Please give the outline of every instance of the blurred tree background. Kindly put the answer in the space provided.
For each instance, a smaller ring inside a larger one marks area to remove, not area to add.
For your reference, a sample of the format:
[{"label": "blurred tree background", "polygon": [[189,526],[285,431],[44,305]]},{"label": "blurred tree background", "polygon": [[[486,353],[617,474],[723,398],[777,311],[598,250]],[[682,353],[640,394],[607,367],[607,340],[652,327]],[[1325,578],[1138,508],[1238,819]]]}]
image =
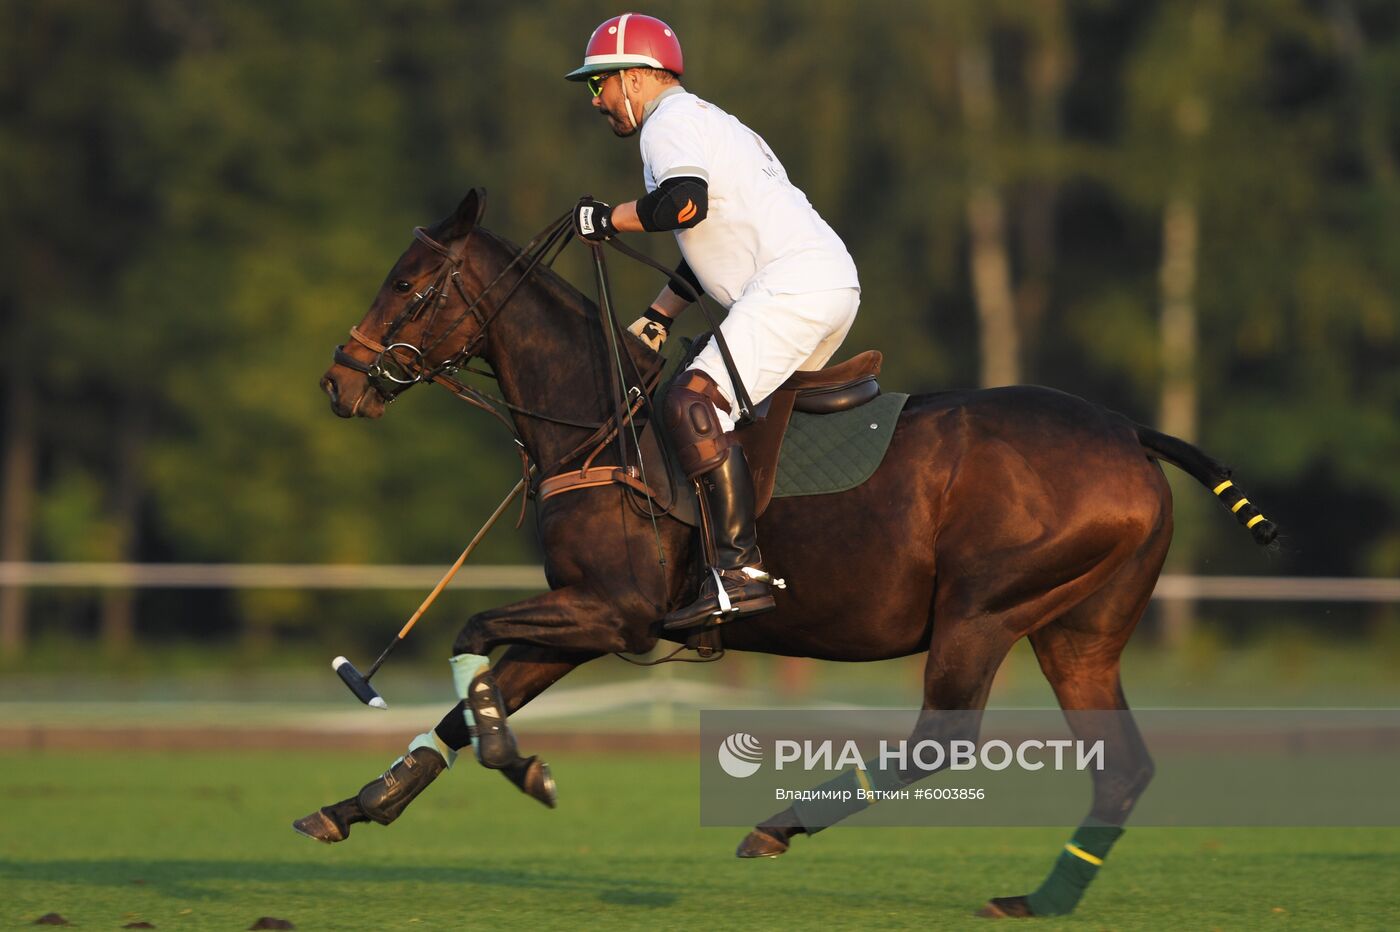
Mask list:
[{"label": "blurred tree background", "polygon": [[[646,10],[672,23],[685,45],[687,86],[757,128],[855,255],[864,285],[861,316],[845,348],[885,350],[887,388],[909,391],[1033,381],[1082,395],[1201,444],[1229,464],[1287,535],[1280,555],[1266,561],[1191,481],[1177,475],[1179,521],[1172,570],[1330,575],[1400,575],[1400,7],[1390,0],[1080,0],[908,2],[658,0]],[[207,0],[11,0],[0,7],[0,306],[6,340],[0,424],[0,560],[448,563],[513,481],[518,462],[500,428],[441,393],[418,389],[377,423],[334,419],[316,382],[417,225],[445,216],[472,184],[491,189],[487,225],[521,242],[587,192],[615,203],[642,192],[636,141],[613,138],[578,85],[564,83],[593,27],[615,9],[583,0],[506,4],[445,0],[304,0],[280,5]],[[0,653],[16,655],[37,632],[98,632],[116,650],[139,636],[268,634],[397,617],[384,596],[293,592],[103,594],[85,599],[0,589]],[[649,271],[613,265],[621,307],[644,307],[659,285]],[[492,534],[479,562],[535,562],[528,531]],[[572,251],[559,269],[591,291],[582,251]],[[672,260],[670,237],[651,237],[644,248]]]}]

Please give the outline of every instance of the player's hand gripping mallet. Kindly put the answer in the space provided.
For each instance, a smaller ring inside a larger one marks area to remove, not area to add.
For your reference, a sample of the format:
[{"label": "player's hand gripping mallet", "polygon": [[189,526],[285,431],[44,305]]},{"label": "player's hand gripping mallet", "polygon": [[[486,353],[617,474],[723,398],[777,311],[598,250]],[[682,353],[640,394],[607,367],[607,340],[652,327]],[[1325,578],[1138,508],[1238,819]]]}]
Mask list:
[{"label": "player's hand gripping mallet", "polygon": [[338,656],[332,662],[332,667],[359,700],[372,708],[387,709],[387,704],[369,681],[394,649],[402,642],[423,614],[450,582],[488,531],[525,487],[526,480],[522,478],[497,508],[467,546],[460,556],[365,674],[361,675],[345,656]]}]

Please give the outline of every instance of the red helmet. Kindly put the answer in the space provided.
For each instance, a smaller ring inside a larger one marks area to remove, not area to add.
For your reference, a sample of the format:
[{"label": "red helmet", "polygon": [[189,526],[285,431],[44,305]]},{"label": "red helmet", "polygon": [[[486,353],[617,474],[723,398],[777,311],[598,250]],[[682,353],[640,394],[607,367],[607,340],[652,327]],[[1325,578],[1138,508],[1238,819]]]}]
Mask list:
[{"label": "red helmet", "polygon": [[626,13],[606,20],[593,33],[587,45],[583,65],[566,75],[567,80],[582,81],[593,75],[634,67],[648,67],[667,70],[679,75],[684,71],[681,46],[673,30],[660,20],[643,14]]}]

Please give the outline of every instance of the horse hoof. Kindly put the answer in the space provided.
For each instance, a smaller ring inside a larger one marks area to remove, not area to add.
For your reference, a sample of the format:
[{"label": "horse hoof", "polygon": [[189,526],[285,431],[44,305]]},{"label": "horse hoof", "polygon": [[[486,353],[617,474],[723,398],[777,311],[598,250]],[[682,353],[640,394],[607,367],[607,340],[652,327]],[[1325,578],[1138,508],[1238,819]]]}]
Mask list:
[{"label": "horse hoof", "polygon": [[1025,896],[992,898],[988,903],[974,915],[983,918],[1032,918],[1035,914],[1030,910]]},{"label": "horse hoof", "polygon": [[528,758],[518,758],[500,771],[523,792],[551,809],[557,806],[556,785],[548,765],[536,756]]},{"label": "horse hoof", "polygon": [[749,833],[736,850],[736,856],[740,858],[775,858],[787,851],[789,847],[788,842],[765,832],[755,829]]},{"label": "horse hoof", "polygon": [[292,822],[293,829],[303,835],[328,844],[339,842],[348,837],[349,827],[341,824],[326,812],[324,808]]}]

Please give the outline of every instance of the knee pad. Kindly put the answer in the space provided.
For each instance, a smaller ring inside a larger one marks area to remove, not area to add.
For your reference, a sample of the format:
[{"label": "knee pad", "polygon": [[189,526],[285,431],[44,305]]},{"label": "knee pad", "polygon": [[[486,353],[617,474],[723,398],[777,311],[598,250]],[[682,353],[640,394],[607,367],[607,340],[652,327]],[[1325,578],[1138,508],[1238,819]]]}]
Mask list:
[{"label": "knee pad", "polygon": [[692,480],[717,468],[728,458],[733,441],[723,431],[716,411],[717,407],[728,412],[730,407],[712,378],[701,370],[689,370],[679,378],[667,396],[665,407],[665,420],[685,473]]}]

